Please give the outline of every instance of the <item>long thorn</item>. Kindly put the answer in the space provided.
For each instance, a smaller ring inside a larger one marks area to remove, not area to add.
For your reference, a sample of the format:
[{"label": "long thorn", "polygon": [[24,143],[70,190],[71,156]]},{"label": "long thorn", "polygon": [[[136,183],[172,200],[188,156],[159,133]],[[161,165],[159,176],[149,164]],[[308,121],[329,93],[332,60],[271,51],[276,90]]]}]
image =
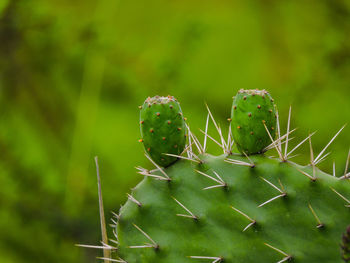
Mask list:
[{"label": "long thorn", "polygon": [[208,129],[209,123],[209,112],[207,116],[205,131],[203,147],[205,153],[206,150],[207,140]]},{"label": "long thorn", "polygon": [[195,169],[196,172],[203,175],[204,176],[224,186],[225,184],[226,183],[209,175],[205,173]]},{"label": "long thorn", "polygon": [[329,146],[335,139],[344,128],[345,128],[346,124],[333,136],[333,137],[329,142],[319,154],[316,158],[315,161],[316,163],[317,161],[322,155]]},{"label": "long thorn", "polygon": [[[108,246],[108,239],[106,227],[104,211],[103,199],[102,195],[102,191],[100,175],[98,159],[97,155],[95,158],[96,171],[97,177],[98,193],[99,199],[99,203],[100,223],[101,227],[102,239],[103,243],[107,244]],[[110,250],[106,249],[104,249],[103,252],[104,257],[106,258],[110,258],[111,256]],[[107,263],[107,261],[104,262]]]},{"label": "long thorn", "polygon": [[166,154],[164,155],[175,157],[182,159],[187,160],[198,163],[202,163],[200,161],[187,157],[182,156],[173,154]]},{"label": "long thorn", "polygon": [[277,145],[275,140],[273,139],[265,123],[263,123],[264,126],[266,131],[267,131],[268,134],[271,140],[274,145],[277,152],[281,160],[283,160],[283,157],[278,145]]},{"label": "long thorn", "polygon": [[172,197],[177,204],[181,206],[184,210],[190,214],[189,216],[187,215],[176,214],[178,215],[176,216],[180,216],[189,217],[194,219],[198,219],[198,217],[196,216],[185,206],[174,197]]},{"label": "long thorn", "polygon": [[225,147],[224,143],[225,141],[222,135],[221,129],[220,128],[217,124],[207,104],[206,103],[206,107],[211,118],[213,123],[219,134],[222,144],[222,148],[224,151],[225,153]]},{"label": "long thorn", "polygon": [[274,247],[271,245],[267,243],[264,243],[265,245],[278,252],[286,257],[290,257],[290,255],[289,255],[283,251],[275,247]]},{"label": "long thorn", "polygon": [[271,186],[282,194],[284,193],[284,192],[272,183],[266,179],[260,176],[260,178]]},{"label": "long thorn", "polygon": [[140,208],[142,205],[142,203],[140,202],[131,195],[129,194],[127,194],[129,200],[133,202],[139,206]]},{"label": "long thorn", "polygon": [[113,259],[101,257],[97,257],[97,259],[105,260],[106,262],[106,260],[110,262],[114,262],[127,263],[126,261],[120,258],[121,259]]},{"label": "long thorn", "polygon": [[232,206],[231,207],[231,208],[246,218],[250,221],[253,222],[255,222],[255,220],[254,220],[244,213],[236,208]]},{"label": "long thorn", "polygon": [[227,158],[223,160],[226,162],[232,164],[240,165],[245,166],[251,167],[251,168],[255,167],[255,164],[249,163],[243,161]]},{"label": "long thorn", "polygon": [[323,156],[316,162],[315,161],[315,165],[316,165],[324,161],[331,153],[332,152],[329,152]]},{"label": "long thorn", "polygon": [[196,136],[191,132],[190,128],[186,123],[186,126],[188,130],[189,135],[192,139],[194,142],[197,148],[199,153],[202,154],[200,153],[204,153],[203,147],[200,143]]},{"label": "long thorn", "polygon": [[347,158],[344,172],[344,177],[346,175],[348,170],[350,158],[350,147],[349,150]]},{"label": "long thorn", "polygon": [[80,244],[76,244],[74,245],[78,247],[89,248],[97,249],[110,250],[116,250],[116,248],[111,246],[107,246],[101,245],[103,246],[89,245]]},{"label": "long thorn", "polygon": [[204,135],[213,141],[213,142],[217,144],[220,148],[224,149],[224,146],[222,145],[216,140],[207,133],[206,133],[200,129],[199,128],[200,132],[202,132],[204,134],[206,134]]},{"label": "long thorn", "polygon": [[317,132],[314,132],[312,133],[307,137],[303,140],[296,146],[287,154],[287,157],[298,148],[307,140],[310,139],[308,138],[312,136]]},{"label": "long thorn", "polygon": [[146,154],[145,153],[146,158],[162,173],[168,180],[169,181],[171,181],[171,179],[160,166],[155,163],[151,158],[151,157]]},{"label": "long thorn", "polygon": [[[280,129],[279,117],[279,113],[277,109],[276,111],[277,121],[277,133],[278,139],[281,138]],[[282,157],[282,161],[284,161],[283,159],[282,150],[281,141],[279,141],[278,144],[279,152],[280,152]]]},{"label": "long thorn", "polygon": [[348,199],[334,189],[335,188],[330,187],[333,192],[334,192],[345,201],[349,204],[346,205],[350,205],[350,203],[349,199]]},{"label": "long thorn", "polygon": [[286,160],[287,158],[288,142],[289,131],[290,127],[291,113],[292,108],[290,104],[288,119],[287,130],[286,144],[285,147],[284,159]]},{"label": "long thorn", "polygon": [[309,208],[310,209],[318,224],[317,227],[318,228],[322,227],[323,225],[320,220],[319,218],[312,207],[310,203],[308,204]]},{"label": "long thorn", "polygon": [[196,259],[202,259],[215,260],[211,263],[215,263],[220,262],[224,259],[221,257],[215,257],[199,256],[189,256],[189,258]]},{"label": "long thorn", "polygon": [[158,247],[158,244],[145,232],[139,227],[135,224],[132,225],[143,234],[148,240],[152,242],[152,243],[155,248]]},{"label": "long thorn", "polygon": [[305,172],[296,167],[295,167],[298,171],[309,178],[313,181],[317,180],[316,179],[316,177],[312,176]]},{"label": "long thorn", "polygon": [[285,197],[286,195],[286,193],[282,193],[284,194],[281,194],[270,199],[259,205],[258,207],[261,207],[277,199],[281,197]]}]

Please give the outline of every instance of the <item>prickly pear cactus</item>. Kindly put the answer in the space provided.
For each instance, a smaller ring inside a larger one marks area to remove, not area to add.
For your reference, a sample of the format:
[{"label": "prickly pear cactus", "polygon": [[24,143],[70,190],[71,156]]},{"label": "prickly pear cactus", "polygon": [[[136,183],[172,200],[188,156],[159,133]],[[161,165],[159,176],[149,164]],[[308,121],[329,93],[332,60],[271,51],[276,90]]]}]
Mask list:
[{"label": "prickly pear cactus", "polygon": [[[232,125],[243,127],[238,134],[232,129],[236,142],[246,155],[236,154],[226,154],[219,156],[210,155],[195,136],[189,131],[191,142],[183,154],[178,156],[178,161],[166,168],[156,167],[153,171],[138,167],[139,173],[145,177],[132,191],[127,202],[116,215],[117,221],[115,229],[117,248],[115,262],[142,263],[224,262],[233,263],[264,262],[337,263],[349,261],[349,231],[347,227],[350,222],[350,192],[349,173],[339,177],[327,174],[318,169],[316,165],[325,158],[325,149],[315,157],[311,147],[310,166],[301,166],[291,161],[290,156],[301,144],[309,140],[311,146],[311,135],[292,149],[288,150],[289,125],[285,136],[270,137],[262,124],[263,119],[271,135],[277,127],[275,116],[275,107],[269,94],[263,91],[239,91],[233,103]],[[149,132],[149,128],[160,129],[165,125],[153,126],[158,121],[157,112],[165,115],[171,113],[168,102],[163,104],[157,99],[155,104],[148,109],[149,99],[143,106],[141,117],[145,125],[147,120],[153,123],[142,129],[146,149],[151,146],[150,156],[158,163],[162,162],[160,153],[173,149],[173,144],[183,145],[182,138],[176,131],[158,134],[154,131],[154,136],[166,136],[169,143],[164,145]],[[218,131],[225,152],[231,152],[233,143],[231,134],[225,142],[220,129]],[[250,155],[270,148],[278,153],[278,158],[269,157],[269,153]],[[162,117],[162,123],[171,117]],[[183,125],[181,116],[177,125]],[[205,140],[210,137],[205,133]]]},{"label": "prickly pear cactus", "polygon": [[179,104],[173,96],[163,97],[156,96],[152,98],[148,97],[141,107],[140,116],[140,123],[142,140],[140,139],[149,155],[158,165],[165,167],[176,161],[177,157],[170,156],[171,153],[177,155],[183,152],[186,141],[186,130],[184,118]]},{"label": "prickly pear cactus", "polygon": [[[231,113],[233,137],[238,149],[242,153],[251,154],[258,153],[272,142],[271,141],[270,137],[275,138],[277,128],[276,125],[276,120],[277,116],[274,101],[269,93],[264,90],[240,90],[234,98]],[[268,129],[268,133],[266,129]]]}]

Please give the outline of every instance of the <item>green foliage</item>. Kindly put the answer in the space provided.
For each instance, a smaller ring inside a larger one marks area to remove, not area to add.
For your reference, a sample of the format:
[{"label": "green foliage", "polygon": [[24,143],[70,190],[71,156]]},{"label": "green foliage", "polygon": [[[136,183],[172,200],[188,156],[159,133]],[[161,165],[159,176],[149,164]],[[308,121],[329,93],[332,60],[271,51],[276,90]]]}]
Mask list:
[{"label": "green foliage", "polygon": [[[277,129],[276,124],[277,113],[271,96],[267,91],[253,90],[240,90],[234,98],[231,113],[232,122],[231,126],[234,140],[240,153],[252,154],[261,152],[263,149],[271,143],[271,139],[275,138]],[[269,134],[266,131],[268,128]]]},{"label": "green foliage", "polygon": [[176,99],[170,96],[168,97],[161,97],[158,96],[146,99],[142,107],[140,112],[141,142],[143,142],[145,149],[154,161],[161,166],[165,167],[176,161],[177,157],[165,155],[166,154],[170,154],[177,155],[181,154],[184,149],[186,141],[186,128],[184,118],[179,104]]}]

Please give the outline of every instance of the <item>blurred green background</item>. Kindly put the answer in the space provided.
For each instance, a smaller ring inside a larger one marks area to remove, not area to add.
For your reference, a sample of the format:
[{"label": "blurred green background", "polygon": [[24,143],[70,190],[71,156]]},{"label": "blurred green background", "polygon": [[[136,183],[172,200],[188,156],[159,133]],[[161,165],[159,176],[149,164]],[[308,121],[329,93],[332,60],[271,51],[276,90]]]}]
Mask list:
[{"label": "blurred green background", "polygon": [[[139,143],[138,107],[147,96],[172,94],[181,101],[182,108],[194,132],[202,139],[199,129],[204,127],[206,115],[204,102],[208,103],[219,122],[226,128],[230,110],[231,98],[239,89],[268,89],[278,104],[284,132],[289,105],[293,106],[292,127],[299,127],[292,145],[304,138],[311,131],[318,131],[313,140],[315,151],[319,152],[327,142],[350,118],[350,2],[346,0],[275,1],[223,0],[219,1],[177,0],[166,1],[156,0],[141,1],[119,0],[82,1],[52,0],[0,0],[0,255],[2,263],[23,262],[97,262],[96,256],[102,256],[100,251],[78,248],[74,244],[98,244],[100,235],[96,178],[93,157],[99,155],[106,215],[109,222],[110,210],[117,210],[126,199],[126,194],[141,178],[134,170],[135,165],[151,167],[144,157],[142,147]],[[329,172],[335,159],[338,176],[343,173],[350,140],[348,126],[330,148],[332,154],[320,167]],[[305,165],[309,157],[308,146],[299,149],[301,155],[294,159]],[[212,153],[221,153],[212,143],[209,148]]]}]

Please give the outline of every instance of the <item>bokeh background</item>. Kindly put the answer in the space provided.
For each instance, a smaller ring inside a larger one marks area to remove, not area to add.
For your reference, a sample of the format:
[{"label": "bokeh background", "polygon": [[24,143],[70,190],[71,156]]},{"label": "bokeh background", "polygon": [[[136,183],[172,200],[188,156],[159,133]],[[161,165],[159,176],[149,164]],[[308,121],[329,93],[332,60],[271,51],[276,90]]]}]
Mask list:
[{"label": "bokeh background", "polygon": [[[98,244],[100,235],[96,178],[93,157],[98,154],[100,161],[106,216],[109,223],[111,210],[117,210],[126,199],[126,194],[141,178],[134,170],[135,165],[151,167],[143,155],[143,147],[139,144],[138,107],[147,96],[171,94],[178,98],[193,131],[202,139],[199,129],[204,127],[206,115],[205,102],[210,106],[218,121],[226,128],[232,97],[239,89],[268,89],[278,104],[284,132],[289,106],[293,108],[292,125],[299,128],[290,144],[294,145],[312,131],[318,130],[312,141],[317,153],[350,118],[350,2],[345,0],[276,1],[224,0],[217,1],[181,0],[150,0],[146,1],[114,0],[85,1],[49,0],[0,0],[0,255],[2,263],[36,262],[99,262],[95,257],[101,255],[100,251],[78,248],[74,243]],[[336,169],[339,176],[343,173],[350,141],[348,126],[329,149],[333,153],[320,167],[331,173],[332,161],[336,160]],[[306,165],[309,152],[307,144],[299,150],[300,155],[295,160]],[[211,153],[221,153],[213,143],[210,147]]]}]

